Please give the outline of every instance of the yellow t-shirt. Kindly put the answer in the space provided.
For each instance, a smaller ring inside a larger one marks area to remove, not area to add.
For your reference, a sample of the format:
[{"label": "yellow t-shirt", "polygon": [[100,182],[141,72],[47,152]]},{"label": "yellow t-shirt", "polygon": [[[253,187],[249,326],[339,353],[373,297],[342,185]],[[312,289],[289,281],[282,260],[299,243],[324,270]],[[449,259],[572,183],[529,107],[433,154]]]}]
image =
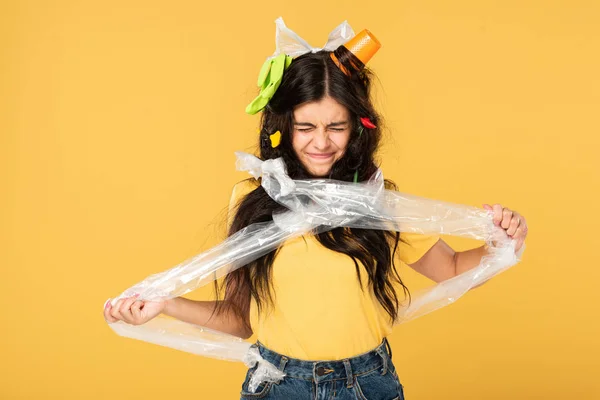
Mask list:
[{"label": "yellow t-shirt", "polygon": [[[272,270],[274,305],[262,314],[258,314],[255,301],[251,300],[250,315],[251,326],[259,341],[268,348],[291,357],[306,360],[338,360],[364,353],[378,346],[384,338],[392,332],[392,326],[387,313],[368,286],[368,277],[363,265],[358,260],[364,292],[361,289],[353,260],[347,255],[328,249],[320,244],[313,235],[307,234],[301,237],[286,241],[275,258]],[[399,242],[397,252],[401,261],[408,264],[415,262],[438,241],[440,235],[425,235],[401,232],[401,236],[407,243]],[[234,216],[233,207],[247,194],[258,186],[257,180],[252,179],[238,182],[234,187],[230,201],[228,221],[232,222]],[[400,286],[396,291],[401,301],[404,295]]]}]

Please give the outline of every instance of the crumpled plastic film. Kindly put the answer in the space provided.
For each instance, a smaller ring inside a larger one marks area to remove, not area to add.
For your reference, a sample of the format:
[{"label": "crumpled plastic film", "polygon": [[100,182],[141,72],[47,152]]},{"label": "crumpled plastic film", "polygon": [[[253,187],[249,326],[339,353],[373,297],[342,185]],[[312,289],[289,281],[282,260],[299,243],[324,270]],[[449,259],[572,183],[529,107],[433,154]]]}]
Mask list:
[{"label": "crumpled plastic film", "polygon": [[[284,212],[273,214],[273,221],[251,224],[232,235],[218,245],[163,272],[151,275],[112,299],[113,306],[118,299],[139,293],[139,300],[153,301],[181,296],[229,273],[272,251],[286,241],[307,233],[318,233],[344,226],[353,228],[374,229],[429,234],[443,234],[465,237],[485,241],[489,247],[489,254],[483,258],[478,266],[450,279],[413,293],[410,305],[401,308],[395,325],[426,314],[455,301],[470,289],[482,283],[517,263],[521,258],[525,245],[515,254],[516,241],[508,237],[503,229],[494,225],[491,212],[474,207],[440,201],[384,189],[383,175],[379,169],[367,182],[357,183],[325,179],[293,180],[288,176],[282,159],[263,161],[248,153],[236,152],[238,169],[247,171],[256,178],[262,177],[261,184],[268,195],[288,209]],[[143,325],[132,325],[119,321],[108,325],[119,335],[169,347],[195,354],[226,360],[243,362],[251,368],[258,363],[249,384],[249,390],[253,391],[264,381],[278,382],[286,375],[260,356],[256,348],[242,339],[228,334],[160,315]]]},{"label": "crumpled plastic film", "polygon": [[321,50],[333,51],[356,35],[346,20],[340,24],[329,34],[328,39],[323,48],[313,47],[309,44],[297,34],[287,27],[284,22],[282,17],[275,19],[276,27],[276,50],[267,60],[283,53],[294,58],[309,52],[315,53]]},{"label": "crumpled plastic film", "polygon": [[292,180],[282,172],[283,168],[281,159],[263,161],[249,154],[238,153],[238,169],[247,170],[256,178],[261,166],[264,172],[261,184],[272,198],[295,212],[284,214],[286,221],[281,221],[283,217],[273,216],[275,222],[281,225],[297,223],[303,220],[315,225],[328,225],[334,228],[339,226],[409,232],[424,234],[444,234],[486,241],[489,246],[489,254],[483,258],[477,267],[455,277],[439,283],[435,286],[414,292],[411,304],[400,311],[396,324],[410,320],[452,303],[471,288],[480,284],[519,261],[525,248],[525,244],[515,253],[516,240],[509,238],[503,229],[494,225],[491,212],[474,207],[439,201],[394,191],[385,190],[383,176],[379,170],[367,184],[358,190],[355,183],[324,179]]}]

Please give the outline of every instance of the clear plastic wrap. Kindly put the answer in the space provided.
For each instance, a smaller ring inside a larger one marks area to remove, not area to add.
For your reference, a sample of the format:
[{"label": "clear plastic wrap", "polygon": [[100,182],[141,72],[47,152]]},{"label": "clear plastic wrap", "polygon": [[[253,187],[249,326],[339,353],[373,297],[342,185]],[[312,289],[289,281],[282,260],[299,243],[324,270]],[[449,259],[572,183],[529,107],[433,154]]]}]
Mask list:
[{"label": "clear plastic wrap", "polygon": [[[263,161],[247,153],[237,152],[237,169],[247,171],[256,178],[262,177],[261,183],[268,195],[289,210],[273,215],[273,221],[249,225],[226,239],[222,243],[163,272],[152,275],[131,287],[112,300],[113,305],[121,298],[139,294],[139,299],[153,301],[181,296],[231,272],[270,252],[289,239],[311,232],[322,232],[343,226],[348,227],[430,234],[441,234],[465,237],[484,241],[488,244],[489,252],[476,267],[450,279],[413,293],[410,305],[400,309],[397,324],[416,318],[454,302],[469,290],[517,263],[525,249],[525,245],[515,254],[516,241],[508,237],[503,229],[493,224],[492,212],[474,207],[439,201],[385,189],[382,172],[378,171],[367,182],[355,183],[325,179],[293,180],[288,176],[282,159]],[[145,341],[204,356],[233,361],[241,361],[250,367],[259,362],[248,387],[253,392],[263,380],[277,382],[286,375],[263,359],[255,348],[241,338],[160,315],[143,325],[132,325],[119,321],[108,325],[119,335]]]}]

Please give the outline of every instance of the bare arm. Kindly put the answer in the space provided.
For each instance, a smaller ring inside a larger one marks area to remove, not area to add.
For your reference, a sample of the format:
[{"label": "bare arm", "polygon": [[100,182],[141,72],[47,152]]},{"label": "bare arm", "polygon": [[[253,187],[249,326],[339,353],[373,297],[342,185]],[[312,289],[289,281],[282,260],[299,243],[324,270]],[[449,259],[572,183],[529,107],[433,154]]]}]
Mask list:
[{"label": "bare arm", "polygon": [[246,339],[253,334],[245,329],[243,323],[236,316],[231,313],[215,314],[210,318],[217,301],[198,301],[180,297],[177,297],[167,300],[163,313],[167,315],[183,321],[223,332]]},{"label": "bare arm", "polygon": [[[481,262],[482,257],[488,254],[487,249],[485,245],[469,250],[459,252],[455,252],[447,243],[441,239],[433,246],[417,261],[409,265],[414,270],[436,282],[440,282],[451,278],[475,267]],[[481,284],[473,287],[481,286]]]}]

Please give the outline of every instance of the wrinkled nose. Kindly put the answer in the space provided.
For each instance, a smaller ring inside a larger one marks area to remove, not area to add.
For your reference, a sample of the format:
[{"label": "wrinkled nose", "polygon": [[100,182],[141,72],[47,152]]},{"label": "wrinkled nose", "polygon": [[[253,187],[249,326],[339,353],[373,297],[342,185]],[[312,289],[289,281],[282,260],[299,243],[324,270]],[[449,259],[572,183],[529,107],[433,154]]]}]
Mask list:
[{"label": "wrinkled nose", "polygon": [[316,149],[323,150],[328,147],[328,142],[329,140],[327,132],[323,129],[318,129],[313,139],[313,143]]}]

